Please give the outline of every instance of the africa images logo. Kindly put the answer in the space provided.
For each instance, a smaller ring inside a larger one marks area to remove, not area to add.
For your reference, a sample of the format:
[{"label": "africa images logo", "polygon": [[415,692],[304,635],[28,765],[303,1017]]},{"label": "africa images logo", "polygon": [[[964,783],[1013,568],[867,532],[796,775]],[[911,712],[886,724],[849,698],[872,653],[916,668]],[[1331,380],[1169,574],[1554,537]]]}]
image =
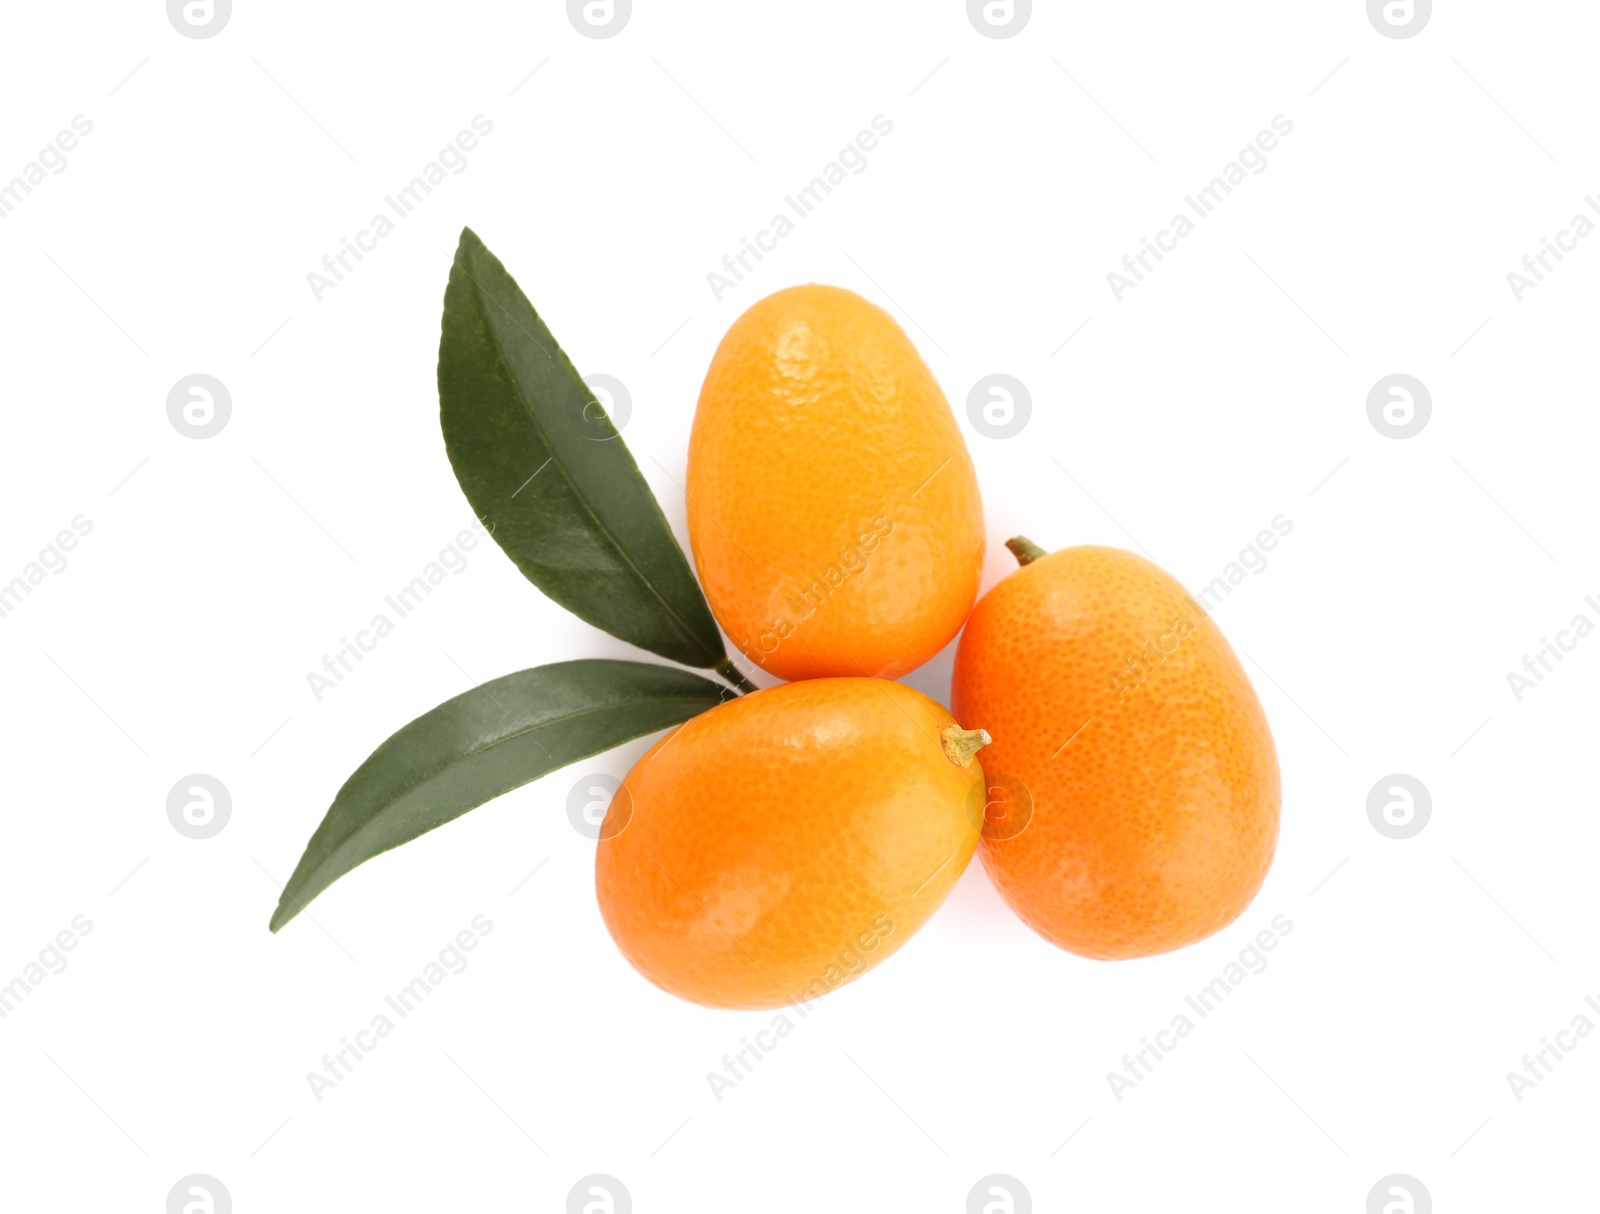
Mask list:
[{"label": "africa images logo", "polygon": [[1401,40],[1420,34],[1431,18],[1432,0],[1368,0],[1367,9],[1369,20],[1375,29],[1386,38]]},{"label": "africa images logo", "polygon": [[967,0],[967,12],[969,20],[978,33],[987,38],[1001,40],[1010,38],[1022,32],[1031,17],[1032,5],[1030,0]]},{"label": "africa images logo", "polygon": [[632,1214],[631,1194],[625,1185],[617,1178],[606,1174],[591,1174],[575,1182],[569,1192],[566,1203],[567,1214]]},{"label": "africa images logo", "polygon": [[233,1206],[230,1192],[220,1180],[205,1174],[192,1174],[179,1180],[169,1192],[166,1204],[167,1214],[232,1214]]},{"label": "africa images logo", "polygon": [[1393,1174],[1378,1181],[1369,1192],[1366,1208],[1368,1214],[1432,1214],[1432,1200],[1428,1189],[1417,1178],[1404,1174]]},{"label": "africa images logo", "polygon": [[607,39],[621,33],[631,18],[632,6],[631,0],[568,0],[567,11],[569,21],[577,32],[587,38],[599,40]]},{"label": "africa images logo", "polygon": [[969,1191],[966,1206],[967,1214],[1032,1214],[1033,1204],[1030,1192],[1020,1180],[1013,1176],[998,1173],[986,1176],[977,1181]]}]

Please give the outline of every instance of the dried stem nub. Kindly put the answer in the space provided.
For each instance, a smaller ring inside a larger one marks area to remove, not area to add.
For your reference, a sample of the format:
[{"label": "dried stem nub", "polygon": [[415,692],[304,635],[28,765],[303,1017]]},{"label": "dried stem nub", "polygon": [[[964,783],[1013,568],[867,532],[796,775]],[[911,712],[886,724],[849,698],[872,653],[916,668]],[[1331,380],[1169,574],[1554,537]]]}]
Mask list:
[{"label": "dried stem nub", "polygon": [[965,730],[956,725],[949,725],[941,733],[941,743],[943,751],[952,763],[958,767],[966,767],[978,750],[992,742],[992,738],[986,730]]}]

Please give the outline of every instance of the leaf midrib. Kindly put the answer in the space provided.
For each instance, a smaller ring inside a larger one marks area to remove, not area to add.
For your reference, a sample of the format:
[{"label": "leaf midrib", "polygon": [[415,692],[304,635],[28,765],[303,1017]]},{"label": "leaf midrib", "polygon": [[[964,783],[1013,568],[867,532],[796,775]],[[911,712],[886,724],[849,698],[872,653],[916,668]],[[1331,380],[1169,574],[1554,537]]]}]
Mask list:
[{"label": "leaf midrib", "polygon": [[[627,566],[658,601],[680,628],[684,637],[698,649],[704,649],[697,638],[695,631],[635,562],[625,547],[595,511],[587,497],[560,458],[555,458],[553,462],[569,485],[581,506]],[[556,448],[531,405],[528,397],[516,375],[500,337],[499,328],[480,306],[493,342],[527,416],[552,456],[557,456]],[[491,296],[493,302],[510,316],[509,309]],[[476,285],[476,280],[468,270],[468,275]],[[479,285],[485,297],[490,294]],[[668,536],[675,542],[668,528]],[[712,653],[712,663],[717,659]]]}]

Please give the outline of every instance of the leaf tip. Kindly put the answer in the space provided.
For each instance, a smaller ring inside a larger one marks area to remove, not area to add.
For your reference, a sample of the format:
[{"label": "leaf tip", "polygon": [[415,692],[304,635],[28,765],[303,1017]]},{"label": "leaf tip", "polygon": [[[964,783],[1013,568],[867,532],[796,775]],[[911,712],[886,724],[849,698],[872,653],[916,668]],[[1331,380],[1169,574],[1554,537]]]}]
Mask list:
[{"label": "leaf tip", "polygon": [[269,930],[272,934],[276,934],[298,913],[299,907],[290,907],[286,893],[280,900],[269,921]]}]

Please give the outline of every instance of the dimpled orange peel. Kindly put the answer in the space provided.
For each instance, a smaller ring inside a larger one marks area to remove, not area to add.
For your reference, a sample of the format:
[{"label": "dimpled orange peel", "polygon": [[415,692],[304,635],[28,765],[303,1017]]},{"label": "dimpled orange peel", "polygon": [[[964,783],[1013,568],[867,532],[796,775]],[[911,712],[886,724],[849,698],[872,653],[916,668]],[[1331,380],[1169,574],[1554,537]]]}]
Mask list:
[{"label": "dimpled orange peel", "polygon": [[1153,955],[1197,942],[1232,922],[1258,892],[1273,858],[1279,825],[1280,785],[1276,752],[1263,710],[1239,661],[1216,625],[1176,581],[1152,563],[1126,551],[1085,545],[1047,555],[1020,537],[1008,545],[1024,564],[981,598],[965,627],[954,670],[952,709],[961,720],[981,720],[994,739],[983,755],[990,786],[1008,785],[1011,801],[1031,801],[1031,820],[1018,813],[1020,833],[985,831],[981,860],[1005,901],[1038,933],[1067,951],[1102,960]]},{"label": "dimpled orange peel", "polygon": [[982,770],[974,753],[989,740],[982,730],[962,730],[943,707],[900,683],[841,677],[790,683],[734,699],[693,718],[659,741],[632,769],[607,812],[596,857],[596,893],[604,921],[623,954],[640,973],[666,991],[700,1004],[724,1008],[773,1008],[808,1002],[873,968],[903,945],[943,901],[971,859],[980,834]]},{"label": "dimpled orange peel", "polygon": [[845,288],[812,284],[783,289],[759,301],[735,321],[719,345],[703,383],[690,441],[686,489],[689,532],[697,569],[712,611],[732,641],[750,660],[781,679],[845,676],[898,677],[930,658],[955,636],[976,598],[984,549],[983,512],[974,470],[957,422],[937,382],[900,326],[883,310]]}]

